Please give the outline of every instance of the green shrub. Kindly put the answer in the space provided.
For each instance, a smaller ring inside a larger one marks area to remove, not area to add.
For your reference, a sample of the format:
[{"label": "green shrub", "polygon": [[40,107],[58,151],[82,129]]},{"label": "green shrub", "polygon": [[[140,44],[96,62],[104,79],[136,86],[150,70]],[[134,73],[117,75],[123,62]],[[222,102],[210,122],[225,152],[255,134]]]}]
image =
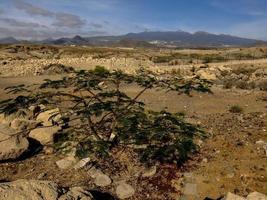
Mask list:
[{"label": "green shrub", "polygon": [[229,111],[232,113],[242,113],[243,112],[243,108],[238,105],[234,105],[230,107]]}]

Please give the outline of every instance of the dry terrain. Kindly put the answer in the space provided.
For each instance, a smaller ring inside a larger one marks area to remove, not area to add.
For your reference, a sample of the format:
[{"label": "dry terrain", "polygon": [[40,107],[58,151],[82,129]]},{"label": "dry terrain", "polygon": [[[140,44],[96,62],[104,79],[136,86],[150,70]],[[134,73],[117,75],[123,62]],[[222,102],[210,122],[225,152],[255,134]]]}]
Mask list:
[{"label": "dry terrain", "polygon": [[[235,48],[196,50],[198,49],[175,50],[163,49],[139,49],[113,48],[72,47],[21,45],[0,46],[0,101],[13,96],[6,94],[4,88],[20,84],[31,85],[41,83],[45,78],[55,79],[67,75],[69,67],[76,69],[92,69],[97,65],[104,66],[109,69],[120,69],[133,74],[137,68],[143,67],[160,74],[177,74],[187,77],[196,74],[213,82],[212,94],[204,94],[194,93],[190,96],[177,94],[173,92],[166,93],[162,91],[149,90],[141,97],[149,109],[158,110],[166,109],[171,112],[184,112],[188,122],[200,125],[207,133],[206,139],[198,141],[200,148],[199,152],[190,158],[183,166],[167,165],[157,165],[155,171],[144,177],[142,173],[147,171],[136,159],[135,155],[122,149],[113,153],[117,162],[110,168],[103,163],[98,163],[99,168],[112,179],[113,184],[103,187],[97,186],[90,175],[90,169],[84,168],[78,170],[70,169],[61,169],[56,165],[57,161],[67,156],[47,147],[17,160],[0,162],[0,181],[4,182],[22,179],[30,179],[51,180],[64,187],[84,186],[88,189],[106,192],[116,197],[115,186],[123,180],[130,184],[136,191],[129,199],[180,199],[188,189],[192,199],[204,199],[208,197],[212,199],[218,199],[231,192],[241,196],[246,196],[250,193],[256,191],[267,195],[267,47]],[[138,88],[133,85],[124,89],[127,94],[133,95],[138,92]],[[233,106],[240,108],[237,112],[230,110]]]}]

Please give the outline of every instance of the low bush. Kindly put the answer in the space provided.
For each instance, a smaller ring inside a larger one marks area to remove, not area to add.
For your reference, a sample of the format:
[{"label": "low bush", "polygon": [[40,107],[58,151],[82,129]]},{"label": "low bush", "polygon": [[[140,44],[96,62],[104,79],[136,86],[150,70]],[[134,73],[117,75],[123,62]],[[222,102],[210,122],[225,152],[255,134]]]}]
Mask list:
[{"label": "low bush", "polygon": [[243,112],[243,108],[238,105],[234,105],[230,107],[229,110],[231,113],[242,113]]}]

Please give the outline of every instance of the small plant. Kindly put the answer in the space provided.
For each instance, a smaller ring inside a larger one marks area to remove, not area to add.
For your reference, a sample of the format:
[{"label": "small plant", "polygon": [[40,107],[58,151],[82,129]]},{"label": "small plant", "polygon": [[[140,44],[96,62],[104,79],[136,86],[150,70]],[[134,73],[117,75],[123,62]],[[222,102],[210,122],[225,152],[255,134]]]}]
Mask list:
[{"label": "small plant", "polygon": [[243,112],[243,108],[238,105],[234,105],[230,107],[229,111],[232,113],[242,113]]},{"label": "small plant", "polygon": [[[128,147],[133,149],[138,153],[140,160],[148,164],[156,161],[168,163],[183,163],[188,157],[197,147],[194,142],[194,138],[203,136],[204,132],[198,127],[184,121],[184,116],[180,113],[170,113],[166,111],[157,112],[151,111],[146,109],[144,102],[139,100],[140,96],[149,89],[156,88],[188,94],[193,90],[201,92],[209,92],[210,83],[197,77],[189,80],[186,80],[179,76],[167,76],[159,77],[152,72],[141,69],[133,75],[127,74],[120,71],[110,71],[101,66],[97,66],[94,70],[86,71],[84,70],[76,72],[69,77],[65,77],[59,80],[47,80],[39,86],[38,90],[21,85],[20,86],[7,88],[8,92],[15,93],[22,92],[27,95],[20,95],[14,99],[10,99],[0,102],[0,113],[10,114],[29,109],[30,106],[37,106],[41,104],[51,107],[57,106],[60,110],[62,121],[70,123],[68,127],[66,124],[61,132],[62,137],[57,139],[67,141],[71,141],[77,144],[77,155],[82,157],[90,155],[91,158],[99,159],[110,155],[112,149],[120,147],[124,148]],[[141,90],[133,97],[128,96],[121,88],[131,84],[138,85]],[[60,150],[60,145],[56,147]]]}]

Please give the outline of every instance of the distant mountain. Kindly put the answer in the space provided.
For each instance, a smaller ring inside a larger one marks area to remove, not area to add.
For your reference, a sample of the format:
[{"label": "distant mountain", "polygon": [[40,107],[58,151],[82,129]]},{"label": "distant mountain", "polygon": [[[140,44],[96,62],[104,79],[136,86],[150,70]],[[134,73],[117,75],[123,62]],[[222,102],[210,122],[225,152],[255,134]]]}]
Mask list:
[{"label": "distant mountain", "polygon": [[[47,39],[40,41],[34,41],[34,43],[46,44],[65,45],[78,45],[109,46],[136,47],[152,47],[156,46],[165,47],[212,47],[235,46],[252,46],[258,44],[267,44],[267,42],[265,41],[243,38],[229,35],[221,34],[214,34],[206,32],[199,32],[191,33],[183,31],[156,31],[152,32],[129,33],[125,35],[115,36],[106,36],[86,37],[82,37],[78,35],[72,38]],[[20,42],[14,38],[10,37],[6,38],[0,39],[0,43],[7,44]]]},{"label": "distant mountain", "polygon": [[10,44],[19,43],[19,41],[12,37],[7,37],[5,38],[1,38],[0,40],[0,44]]},{"label": "distant mountain", "polygon": [[171,32],[148,32],[134,33],[130,33],[124,36],[126,38],[130,38],[136,40],[142,40],[150,42],[166,43],[171,44],[175,46],[245,46],[252,45],[263,42],[258,40],[250,39],[243,38],[234,36],[221,34],[219,35],[209,33],[205,32],[200,32],[190,33],[182,31],[178,31],[174,32],[175,31]]}]

